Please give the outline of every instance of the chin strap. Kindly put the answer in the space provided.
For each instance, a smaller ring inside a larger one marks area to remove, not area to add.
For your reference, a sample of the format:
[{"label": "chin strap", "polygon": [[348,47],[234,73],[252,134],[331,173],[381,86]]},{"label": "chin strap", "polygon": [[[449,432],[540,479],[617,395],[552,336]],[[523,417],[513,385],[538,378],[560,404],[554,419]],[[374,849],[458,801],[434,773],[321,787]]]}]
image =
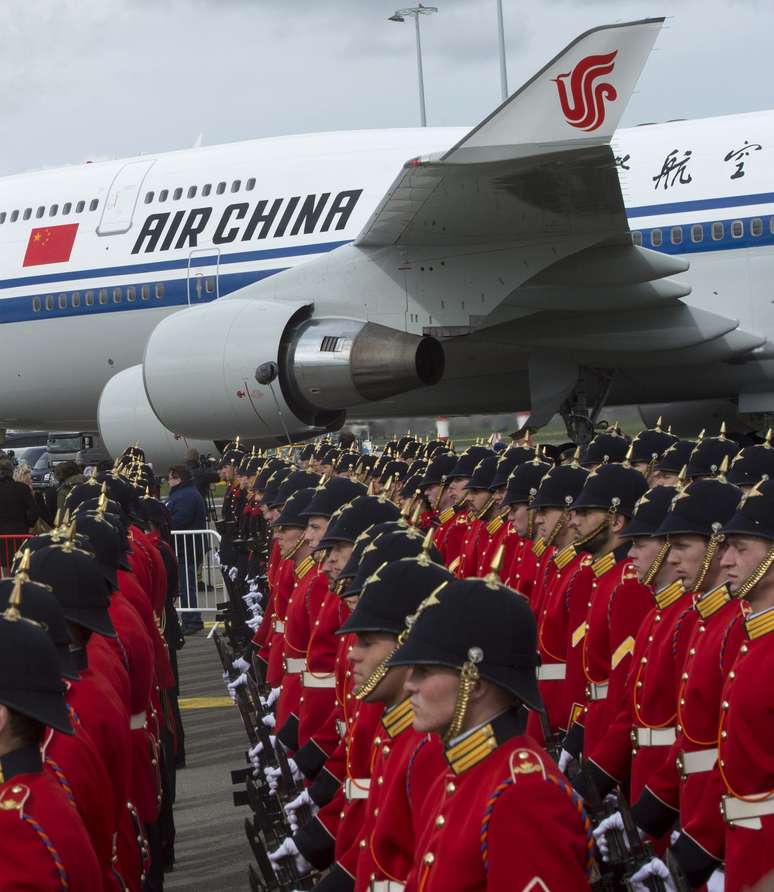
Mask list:
[{"label": "chin strap", "polygon": [[496,496],[492,495],[478,512],[475,513],[475,519],[482,520],[495,502],[495,497]]},{"label": "chin strap", "polygon": [[302,537],[286,552],[281,555],[283,559],[287,560],[293,557],[300,549],[303,545],[307,544],[307,540],[304,536],[300,536]]},{"label": "chin strap", "polygon": [[740,586],[733,594],[738,598],[745,598],[749,593],[762,579],[774,563],[774,543],[763,559],[752,573]]},{"label": "chin strap", "polygon": [[483,659],[483,652],[478,648],[471,648],[468,653],[469,658],[463,665],[460,674],[455,705],[452,720],[442,738],[444,743],[448,743],[460,734],[465,720],[473,687],[480,677],[479,671],[476,664]]},{"label": "chin strap", "polygon": [[652,583],[655,577],[661,568],[668,553],[670,548],[669,542],[665,542],[662,546],[647,570],[641,582],[646,585]]},{"label": "chin strap", "polygon": [[569,509],[565,508],[548,536],[544,540],[546,548],[551,546],[554,542],[559,534],[565,527],[569,518]]},{"label": "chin strap", "polygon": [[352,694],[357,700],[361,700],[372,694],[391,669],[387,665],[388,661],[405,641],[408,631],[404,630],[398,637],[396,645],[387,657],[379,664],[362,684],[357,686],[352,690]]},{"label": "chin strap", "polygon": [[705,552],[698,574],[693,583],[690,590],[697,592],[701,591],[712,561],[715,556],[720,545],[725,539],[724,533],[720,532],[721,526],[718,522],[713,524],[713,532],[708,542]]}]

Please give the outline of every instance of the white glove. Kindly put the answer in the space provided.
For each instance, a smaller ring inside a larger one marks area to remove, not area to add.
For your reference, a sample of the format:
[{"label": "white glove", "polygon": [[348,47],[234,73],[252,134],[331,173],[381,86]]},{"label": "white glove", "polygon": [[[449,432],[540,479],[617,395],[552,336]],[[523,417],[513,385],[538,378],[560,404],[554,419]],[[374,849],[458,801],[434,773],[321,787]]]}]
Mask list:
[{"label": "white glove", "polygon": [[233,692],[239,687],[247,683],[248,678],[246,673],[243,672],[227,685],[228,689]]},{"label": "white glove", "polygon": [[[264,744],[259,741],[255,746],[248,750],[248,757],[252,765],[257,769],[260,767],[260,759],[259,757],[264,748]],[[275,737],[270,735],[269,739],[271,747],[274,747],[276,739]]]},{"label": "white glove", "polygon": [[276,720],[273,714],[270,713],[262,717],[262,722],[266,727],[271,728],[275,728]]},{"label": "white glove", "polygon": [[293,759],[288,757],[288,766],[291,772],[292,777],[294,781],[299,782],[303,781],[304,776]]},{"label": "white glove", "polygon": [[609,844],[605,835],[608,830],[617,830],[623,832],[624,828],[623,818],[620,812],[616,812],[601,821],[599,825],[594,829],[593,833],[597,846],[604,861],[609,861]]},{"label": "white glove", "polygon": [[231,581],[236,581],[238,574],[238,567],[231,567],[228,571],[228,575]]},{"label": "white glove", "polygon": [[289,857],[293,857],[298,871],[302,874],[306,873],[311,869],[311,865],[300,853],[292,838],[288,836],[274,852],[268,853],[268,857],[277,870],[278,863],[284,858]]},{"label": "white glove", "polygon": [[266,698],[261,698],[261,703],[265,708],[269,708],[276,702],[280,695],[281,690],[280,686],[275,688],[272,688],[269,694]]},{"label": "white glove", "polygon": [[232,662],[232,667],[236,670],[241,673],[247,673],[251,667],[249,663],[244,659],[244,658],[240,657]]},{"label": "white glove", "polygon": [[255,632],[260,625],[262,620],[262,615],[252,616],[254,617],[246,619],[246,624]]},{"label": "white glove", "polygon": [[725,886],[725,875],[724,871],[720,869],[716,869],[707,882],[707,888],[708,892],[724,892]]},{"label": "white glove", "polygon": [[277,791],[279,779],[281,775],[281,769],[268,767],[264,769],[264,775],[268,784],[271,794]]},{"label": "white glove", "polygon": [[658,877],[662,879],[667,892],[676,892],[676,887],[669,870],[664,862],[658,858],[654,858],[633,874],[630,879],[632,892],[648,892],[648,888],[645,882],[651,877]]},{"label": "white glove", "polygon": [[216,568],[221,566],[221,561],[218,552],[214,552],[213,555],[213,563]]},{"label": "white glove", "polygon": [[285,813],[289,816],[294,813],[300,808],[306,805],[312,805],[312,801],[307,788],[305,788],[296,798],[287,804],[284,808]]},{"label": "white glove", "polygon": [[568,766],[575,758],[571,753],[564,749],[562,749],[559,756],[558,765],[560,772],[565,773]]}]

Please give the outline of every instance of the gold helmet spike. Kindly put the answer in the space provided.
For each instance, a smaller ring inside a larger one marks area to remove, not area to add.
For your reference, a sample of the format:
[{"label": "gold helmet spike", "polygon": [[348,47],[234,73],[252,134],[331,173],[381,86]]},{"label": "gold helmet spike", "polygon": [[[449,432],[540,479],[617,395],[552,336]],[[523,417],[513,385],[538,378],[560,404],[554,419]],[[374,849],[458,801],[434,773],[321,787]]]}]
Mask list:
[{"label": "gold helmet spike", "polygon": [[719,437],[721,439],[725,439],[726,431],[726,425],[725,421],[722,421],[720,426]]},{"label": "gold helmet spike", "polygon": [[15,577],[25,581],[29,581],[29,572],[31,561],[31,549],[25,548],[22,553],[16,570]]},{"label": "gold helmet spike", "polygon": [[580,462],[581,454],[582,454],[580,446],[577,446],[572,459],[571,465],[574,467],[578,467]]},{"label": "gold helmet spike", "polygon": [[677,481],[679,489],[684,489],[687,484],[687,465],[683,465],[678,475]]},{"label": "gold helmet spike", "polygon": [[504,543],[500,543],[492,559],[489,572],[485,578],[488,586],[495,588],[502,584],[499,576],[503,561],[505,549]]},{"label": "gold helmet spike", "polygon": [[104,490],[100,495],[98,501],[98,510],[103,513],[107,512],[108,502],[108,498],[107,494]]},{"label": "gold helmet spike", "polygon": [[729,467],[729,458],[727,454],[723,458],[718,470],[717,479],[723,482],[727,482],[726,477]]},{"label": "gold helmet spike", "polygon": [[672,435],[672,428],[671,424],[670,424],[667,429],[667,433],[671,435]]},{"label": "gold helmet spike", "polygon": [[659,432],[661,432],[662,428],[662,416],[658,416],[660,417],[658,418],[654,429]]},{"label": "gold helmet spike", "polygon": [[21,601],[21,589],[24,580],[18,574],[14,580],[14,584],[9,599],[8,606],[3,614],[3,618],[8,621],[16,621],[22,618],[20,613]]},{"label": "gold helmet spike", "polygon": [[240,437],[241,436],[237,435],[234,442],[236,447],[239,447],[240,441]]},{"label": "gold helmet spike", "polygon": [[631,461],[633,454],[633,443],[629,445],[626,453],[623,463],[622,463],[624,467],[631,467]]},{"label": "gold helmet spike", "polygon": [[706,432],[706,428],[702,428],[698,435],[698,442],[702,442],[704,438]]},{"label": "gold helmet spike", "polygon": [[372,480],[369,484],[367,490],[367,495],[372,496],[374,495],[374,481]]},{"label": "gold helmet spike", "polygon": [[772,428],[769,428],[766,434],[764,442],[764,447],[771,448],[772,440]]},{"label": "gold helmet spike", "polygon": [[62,510],[61,509],[57,509],[54,520],[54,527],[60,526],[62,514]]},{"label": "gold helmet spike", "polygon": [[422,512],[422,505],[421,501],[415,502],[416,496],[414,496],[409,503],[412,510],[410,521],[410,526],[416,527]]}]

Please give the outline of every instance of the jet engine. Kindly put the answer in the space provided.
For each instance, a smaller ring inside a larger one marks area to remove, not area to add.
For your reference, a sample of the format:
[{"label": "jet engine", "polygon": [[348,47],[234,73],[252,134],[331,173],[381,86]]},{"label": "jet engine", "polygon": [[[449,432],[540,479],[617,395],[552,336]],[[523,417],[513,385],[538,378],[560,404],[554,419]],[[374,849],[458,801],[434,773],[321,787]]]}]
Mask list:
[{"label": "jet engine", "polygon": [[162,425],[148,403],[143,383],[141,365],[135,365],[114,375],[104,387],[98,405],[98,424],[101,436],[110,454],[115,458],[129,445],[136,442],[144,449],[147,458],[158,474],[165,474],[171,465],[181,463],[187,448],[195,448],[202,454],[218,455],[218,450],[212,441],[188,439],[173,433]]},{"label": "jet engine", "polygon": [[143,362],[144,387],[154,413],[167,428],[190,437],[225,440],[236,434],[271,445],[303,438],[342,426],[347,407],[387,398],[439,382],[444,370],[444,350],[436,339],[411,334],[364,320],[335,317],[312,317],[310,304],[234,297],[177,312],[162,320],[150,335]]}]

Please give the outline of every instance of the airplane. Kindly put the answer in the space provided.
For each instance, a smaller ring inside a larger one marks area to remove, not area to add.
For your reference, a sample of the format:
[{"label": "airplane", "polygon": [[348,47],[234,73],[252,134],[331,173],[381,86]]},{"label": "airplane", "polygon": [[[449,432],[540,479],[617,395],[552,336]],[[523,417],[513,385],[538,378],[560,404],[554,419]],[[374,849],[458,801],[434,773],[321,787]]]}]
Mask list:
[{"label": "airplane", "polygon": [[530,405],[529,428],[537,429],[560,411],[574,440],[588,438],[603,406],[670,404],[668,421],[691,419],[697,431],[702,415],[718,406],[756,427],[774,408],[774,196],[766,157],[774,150],[773,111],[617,128],[663,23],[662,18],[596,27],[581,35],[474,128],[427,128],[321,133],[269,138],[21,174],[0,179],[0,426],[98,431],[112,454],[138,439],[159,467],[171,464],[189,444],[209,453],[236,434],[268,447],[338,429],[349,418],[510,412]]}]

